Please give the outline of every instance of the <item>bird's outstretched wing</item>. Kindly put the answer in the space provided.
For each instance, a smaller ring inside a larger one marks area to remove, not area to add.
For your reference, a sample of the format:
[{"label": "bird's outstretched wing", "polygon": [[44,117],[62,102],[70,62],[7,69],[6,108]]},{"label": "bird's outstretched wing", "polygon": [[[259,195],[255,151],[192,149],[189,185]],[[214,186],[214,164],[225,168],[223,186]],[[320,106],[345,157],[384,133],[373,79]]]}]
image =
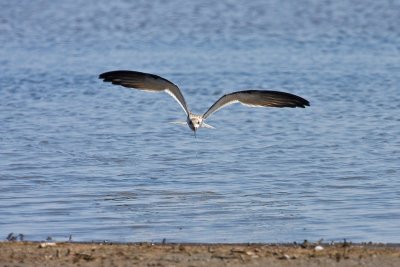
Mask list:
[{"label": "bird's outstretched wing", "polygon": [[269,107],[302,107],[309,106],[309,102],[301,97],[288,93],[276,91],[252,90],[248,90],[244,91],[240,91],[227,94],[223,96],[218,100],[204,113],[203,118],[205,119],[211,115],[211,114],[228,105],[239,102],[244,105],[248,106]]},{"label": "bird's outstretched wing", "polygon": [[159,76],[152,74],[145,73],[134,71],[120,70],[102,73],[98,76],[105,82],[110,82],[113,84],[119,85],[130,88],[135,88],[141,90],[153,92],[162,92],[164,91],[170,95],[178,102],[188,116],[189,111],[185,100],[179,88],[173,83]]}]

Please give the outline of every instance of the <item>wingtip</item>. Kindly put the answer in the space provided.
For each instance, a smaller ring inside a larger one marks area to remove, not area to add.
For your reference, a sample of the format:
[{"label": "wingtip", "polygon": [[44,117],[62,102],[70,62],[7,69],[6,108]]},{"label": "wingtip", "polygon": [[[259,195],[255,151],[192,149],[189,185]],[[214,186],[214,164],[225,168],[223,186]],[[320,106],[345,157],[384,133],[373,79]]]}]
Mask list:
[{"label": "wingtip", "polygon": [[103,80],[105,82],[113,82],[113,80],[115,77],[115,75],[114,75],[116,71],[109,71],[111,72],[107,72],[101,73],[98,77],[98,78]]},{"label": "wingtip", "polygon": [[299,103],[298,101],[298,106],[296,107],[304,108],[308,106],[310,106],[310,102],[307,100],[303,98],[299,97],[300,99]]},{"label": "wingtip", "polygon": [[123,72],[128,72],[126,71],[120,70],[116,70],[114,71],[110,71],[102,73],[97,77],[100,79],[106,80],[105,81],[113,76],[117,75]]},{"label": "wingtip", "polygon": [[101,79],[105,80],[107,76],[108,72],[103,72],[105,73],[101,73],[98,77],[100,79]]}]

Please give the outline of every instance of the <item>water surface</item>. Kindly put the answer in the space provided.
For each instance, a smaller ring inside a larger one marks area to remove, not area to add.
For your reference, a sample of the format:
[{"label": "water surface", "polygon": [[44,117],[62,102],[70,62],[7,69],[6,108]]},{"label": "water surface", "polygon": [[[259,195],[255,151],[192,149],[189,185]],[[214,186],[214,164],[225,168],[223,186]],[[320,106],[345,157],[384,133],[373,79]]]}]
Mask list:
[{"label": "water surface", "polygon": [[[400,200],[400,90],[400,5],[398,1],[253,1],[246,3],[239,1],[85,1],[61,2],[44,0],[38,1],[0,2],[0,228],[0,237],[5,238],[10,232],[23,233],[28,240],[42,240],[50,236],[56,240],[90,241],[94,240],[133,241],[210,242],[286,242],[318,239],[387,242],[399,242]],[[216,130],[201,129],[196,140],[188,129],[167,122],[185,119],[181,108],[167,94],[150,94],[104,84],[97,77],[99,73],[116,69],[128,69],[157,73],[180,86],[193,113],[202,113],[223,94],[242,89],[265,89],[286,91],[300,95],[311,102],[311,107],[304,109],[250,109],[237,104],[211,115],[208,121]]]}]

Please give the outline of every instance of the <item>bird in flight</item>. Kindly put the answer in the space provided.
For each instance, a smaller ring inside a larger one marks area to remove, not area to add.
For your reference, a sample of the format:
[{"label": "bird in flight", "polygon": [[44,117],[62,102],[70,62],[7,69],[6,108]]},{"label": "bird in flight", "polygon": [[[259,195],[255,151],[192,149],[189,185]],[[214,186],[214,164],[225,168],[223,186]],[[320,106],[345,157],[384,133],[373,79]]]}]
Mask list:
[{"label": "bird in flight", "polygon": [[172,96],[179,104],[185,112],[187,117],[186,122],[179,122],[177,123],[187,124],[196,136],[196,131],[200,128],[215,128],[204,122],[210,115],[224,107],[234,103],[240,103],[246,106],[257,107],[299,107],[304,108],[309,105],[309,101],[293,94],[278,91],[256,90],[250,90],[238,91],[223,95],[202,115],[194,114],[190,111],[179,87],[170,81],[157,75],[135,71],[121,70],[100,73],[99,78],[106,82],[111,82],[112,84],[119,85],[129,88],[133,88],[145,91],[154,92],[165,92]]}]

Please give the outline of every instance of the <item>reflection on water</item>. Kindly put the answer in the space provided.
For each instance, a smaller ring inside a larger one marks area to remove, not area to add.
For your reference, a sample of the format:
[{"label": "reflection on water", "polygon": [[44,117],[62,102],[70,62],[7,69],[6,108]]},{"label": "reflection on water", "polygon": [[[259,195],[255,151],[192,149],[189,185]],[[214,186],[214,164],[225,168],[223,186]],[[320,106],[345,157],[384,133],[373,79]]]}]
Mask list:
[{"label": "reflection on water", "polygon": [[[391,1],[346,3],[325,1],[270,2],[206,1],[190,3],[183,1],[112,1],[84,1],[72,2],[34,1],[18,5],[13,2],[1,2],[0,31],[0,94],[0,236],[22,233],[27,240],[41,240],[51,235],[56,240],[88,241],[92,240],[139,241],[216,242],[288,242],[309,239],[398,242],[400,150],[399,102],[400,66],[399,62],[400,36],[397,4]],[[167,122],[184,119],[182,110],[168,95],[133,91],[103,83],[96,78],[99,73],[115,69],[131,69],[158,74],[180,85],[192,111],[202,113],[223,94],[236,90],[260,88],[292,92],[310,100],[312,107],[305,109],[252,109],[234,105],[220,111],[207,120],[216,130],[201,129],[196,140],[188,129]]]}]

